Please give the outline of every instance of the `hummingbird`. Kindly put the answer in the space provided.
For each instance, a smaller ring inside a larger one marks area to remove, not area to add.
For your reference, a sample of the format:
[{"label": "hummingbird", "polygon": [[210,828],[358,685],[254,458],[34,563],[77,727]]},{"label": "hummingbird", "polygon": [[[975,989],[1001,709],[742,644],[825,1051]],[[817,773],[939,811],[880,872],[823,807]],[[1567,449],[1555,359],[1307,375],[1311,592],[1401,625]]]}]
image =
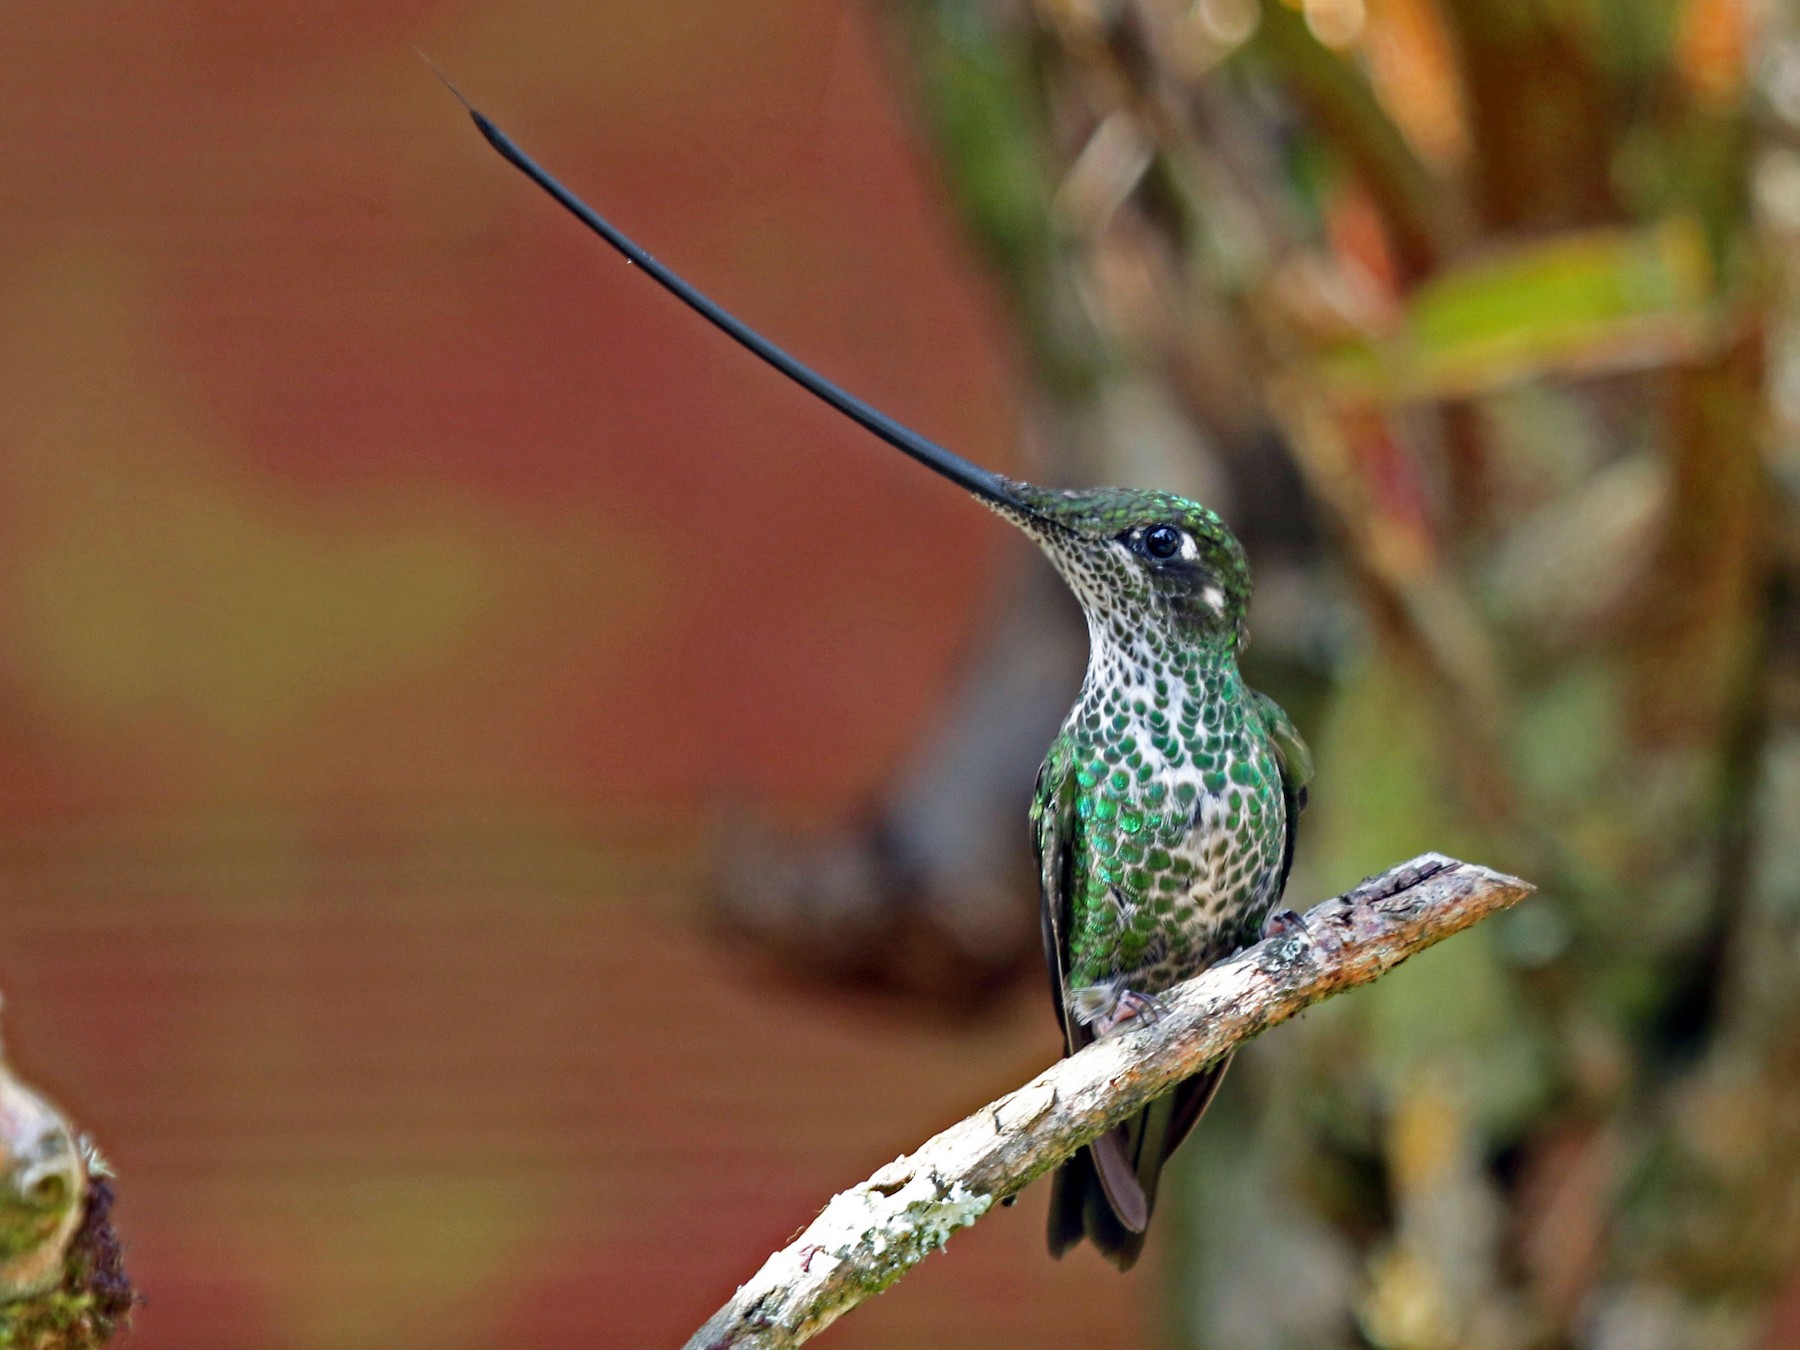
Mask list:
[{"label": "hummingbird", "polygon": [[[670,270],[561,184],[450,85],[483,137],[497,152],[642,271],[741,345],[890,445],[961,487],[1034,540],[1072,590],[1087,620],[1090,652],[1083,684],[1041,767],[1029,813],[1040,877],[1042,945],[1065,1052],[1152,1023],[1168,1011],[1158,995],[1268,934],[1291,931],[1301,920],[1277,909],[1293,859],[1296,827],[1312,772],[1308,750],[1284,710],[1244,682],[1237,660],[1247,644],[1251,573],[1244,549],[1214,510],[1167,492],[1120,488],[1069,490],[1040,487],[986,470],[893,420],[777,347]],[[1056,1172],[1047,1240],[1055,1257],[1086,1238],[1123,1271],[1140,1256],[1164,1163],[1205,1112],[1227,1070],[1229,1055],[1199,1071],[1121,1125],[1096,1138]]]}]

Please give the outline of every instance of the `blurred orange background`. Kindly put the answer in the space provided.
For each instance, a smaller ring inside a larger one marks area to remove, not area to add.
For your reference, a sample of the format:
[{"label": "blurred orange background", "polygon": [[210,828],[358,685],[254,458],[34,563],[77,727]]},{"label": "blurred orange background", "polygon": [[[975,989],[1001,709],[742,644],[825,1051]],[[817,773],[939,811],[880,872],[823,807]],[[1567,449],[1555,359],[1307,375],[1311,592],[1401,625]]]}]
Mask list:
[{"label": "blurred orange background", "polygon": [[[759,367],[622,265],[491,153],[410,48],[420,45],[540,160],[726,304],[872,401],[986,464],[1016,469],[1007,344],[994,301],[941,205],[865,15],[824,2],[437,4],[285,3],[12,8],[0,162],[0,755],[0,981],[15,1062],[90,1128],[119,1171],[129,1267],[147,1297],[130,1344],[141,1349],[659,1345],[681,1340],[830,1195],[1052,1059],[1058,1047],[1035,984],[983,1026],[925,1028],[793,991],[722,944],[697,915],[704,822],[721,799],[827,820],[888,772],[949,678],[1005,544],[999,523]],[[840,1346],[1130,1344],[1154,1312],[1150,1272],[1120,1278],[1088,1253],[1056,1265],[1042,1252],[1042,1195],[1033,1191],[831,1334]]]}]

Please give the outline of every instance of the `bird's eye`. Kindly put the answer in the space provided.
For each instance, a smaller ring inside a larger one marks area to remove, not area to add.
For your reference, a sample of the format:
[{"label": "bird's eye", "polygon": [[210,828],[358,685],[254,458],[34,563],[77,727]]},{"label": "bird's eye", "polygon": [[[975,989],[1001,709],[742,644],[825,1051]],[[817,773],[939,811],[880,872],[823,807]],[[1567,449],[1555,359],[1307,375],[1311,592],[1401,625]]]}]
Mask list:
[{"label": "bird's eye", "polygon": [[1166,560],[1173,557],[1180,551],[1183,541],[1182,532],[1172,525],[1157,525],[1146,531],[1143,536],[1143,546],[1146,553],[1153,559]]}]

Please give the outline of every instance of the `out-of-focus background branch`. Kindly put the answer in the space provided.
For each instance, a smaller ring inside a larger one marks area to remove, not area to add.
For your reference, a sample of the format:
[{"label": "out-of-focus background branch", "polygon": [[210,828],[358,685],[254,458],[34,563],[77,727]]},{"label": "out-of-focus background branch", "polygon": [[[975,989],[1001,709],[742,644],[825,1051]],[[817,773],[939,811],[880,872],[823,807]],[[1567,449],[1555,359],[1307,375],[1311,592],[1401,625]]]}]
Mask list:
[{"label": "out-of-focus background branch", "polygon": [[1083,639],[1069,602],[1000,525],[703,332],[493,161],[410,50],[423,45],[532,151],[722,300],[851,387],[985,464],[1047,481],[1155,483],[1204,497],[1243,535],[1257,569],[1251,677],[1290,707],[1318,755],[1295,892],[1321,895],[1426,847],[1482,858],[1544,884],[1535,903],[1253,1048],[1168,1180],[1146,1262],[1126,1278],[1084,1255],[1048,1262],[1033,1190],[833,1334],[845,1345],[1771,1346],[1800,1337],[1799,941],[1800,535],[1800,35],[1785,7],[1728,0],[916,0],[865,8],[787,1],[274,4],[8,12],[0,177],[0,975],[50,1095],[105,1133],[126,1178],[143,1350],[673,1343],[830,1194],[1058,1052],[1041,985],[1022,811],[1037,758],[1078,677]]}]

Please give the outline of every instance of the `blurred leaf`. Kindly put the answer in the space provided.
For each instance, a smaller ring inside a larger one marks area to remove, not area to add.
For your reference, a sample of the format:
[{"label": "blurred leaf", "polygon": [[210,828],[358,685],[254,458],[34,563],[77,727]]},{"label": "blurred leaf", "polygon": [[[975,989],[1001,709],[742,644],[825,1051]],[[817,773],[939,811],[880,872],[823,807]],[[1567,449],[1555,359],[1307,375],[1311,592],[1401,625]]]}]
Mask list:
[{"label": "blurred leaf", "polygon": [[1716,288],[1702,232],[1691,219],[1675,219],[1648,230],[1607,229],[1562,236],[1516,252],[1447,271],[1415,291],[1393,336],[1341,346],[1320,356],[1315,373],[1320,384],[1345,401],[1400,402],[1471,395],[1535,376],[1619,369],[1676,359],[1704,347],[1713,327],[1712,302]]}]

